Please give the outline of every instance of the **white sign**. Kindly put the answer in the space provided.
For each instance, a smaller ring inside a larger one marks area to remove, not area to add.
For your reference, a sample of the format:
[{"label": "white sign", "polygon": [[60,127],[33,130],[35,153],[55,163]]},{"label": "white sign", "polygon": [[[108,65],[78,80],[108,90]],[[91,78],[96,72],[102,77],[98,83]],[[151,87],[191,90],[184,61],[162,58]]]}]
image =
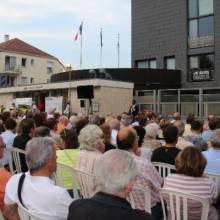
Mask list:
[{"label": "white sign", "polygon": [[203,71],[197,71],[193,72],[193,80],[198,81],[206,80],[210,80],[211,76],[210,78],[210,71],[209,70],[205,70]]},{"label": "white sign", "polygon": [[61,114],[62,114],[63,98],[64,97],[61,96],[57,97],[46,97],[45,100],[45,110],[48,114],[52,114],[56,112],[60,113]]},{"label": "white sign", "polygon": [[32,98],[17,98],[13,100],[16,106],[17,107],[21,105],[30,106],[32,106]]}]

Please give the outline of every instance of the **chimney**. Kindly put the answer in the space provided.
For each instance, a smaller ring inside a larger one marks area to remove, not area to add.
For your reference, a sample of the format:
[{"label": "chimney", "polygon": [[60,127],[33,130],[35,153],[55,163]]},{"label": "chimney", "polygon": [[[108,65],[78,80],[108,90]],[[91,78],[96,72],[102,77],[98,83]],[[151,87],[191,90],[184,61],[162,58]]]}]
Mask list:
[{"label": "chimney", "polygon": [[10,37],[7,33],[5,36],[4,34],[4,38],[5,42],[9,40],[10,38]]}]

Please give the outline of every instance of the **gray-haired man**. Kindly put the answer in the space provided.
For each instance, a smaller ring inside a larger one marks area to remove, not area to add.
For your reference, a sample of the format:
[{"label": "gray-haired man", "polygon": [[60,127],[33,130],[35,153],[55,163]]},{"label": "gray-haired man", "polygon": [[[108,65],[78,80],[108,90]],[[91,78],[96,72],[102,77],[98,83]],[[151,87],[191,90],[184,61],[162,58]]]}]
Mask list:
[{"label": "gray-haired man", "polygon": [[69,204],[73,201],[65,189],[54,185],[49,177],[56,171],[56,152],[55,148],[56,146],[54,142],[51,138],[45,137],[37,137],[29,141],[26,146],[26,161],[30,172],[25,173],[24,181],[22,185],[21,194],[20,192],[21,197],[19,200],[18,191],[18,183],[21,178],[22,174],[18,174],[13,176],[9,181],[6,186],[5,196],[4,200],[5,204],[5,208],[4,213],[7,218],[10,214],[10,210],[14,204],[18,204],[18,209],[21,220],[22,218],[22,212],[19,207],[23,204],[31,213],[39,219],[44,220],[63,220],[67,218]]},{"label": "gray-haired man", "polygon": [[152,220],[151,215],[143,211],[131,208],[131,205],[127,202],[126,198],[132,189],[137,172],[136,166],[134,161],[132,157],[128,152],[119,150],[118,149],[114,149],[105,153],[97,162],[95,166],[94,174],[96,177],[96,188],[98,193],[90,199],[86,199],[74,201],[70,206],[68,220],[73,220],[77,219],[84,220],[110,220],[114,219],[139,220]]}]

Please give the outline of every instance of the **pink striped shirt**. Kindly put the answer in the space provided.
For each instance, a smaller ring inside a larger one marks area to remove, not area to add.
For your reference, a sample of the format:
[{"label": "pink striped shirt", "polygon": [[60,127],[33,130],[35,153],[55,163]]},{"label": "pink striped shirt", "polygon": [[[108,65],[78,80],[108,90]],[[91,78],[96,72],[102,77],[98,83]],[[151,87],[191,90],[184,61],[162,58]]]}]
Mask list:
[{"label": "pink striped shirt", "polygon": [[[170,174],[169,176],[165,178],[164,185],[163,189],[164,188],[168,190],[180,191],[180,192],[193,194],[202,197],[209,198],[210,203],[209,214],[208,220],[217,220],[218,218],[216,209],[212,206],[212,204],[217,197],[217,187],[214,182],[207,177],[194,177],[178,174]],[[201,204],[197,202],[192,201],[188,201],[188,216],[190,216],[189,220],[196,220],[201,219]],[[168,214],[170,209],[169,205],[168,204],[167,210],[168,208]]]},{"label": "pink striped shirt", "polygon": [[144,210],[144,197],[143,193],[139,190],[135,190],[135,187],[141,188],[146,189],[144,188],[149,188],[151,192],[151,207],[155,207],[156,203],[160,202],[159,191],[162,185],[163,181],[163,180],[155,168],[150,161],[142,157],[139,157],[133,154],[132,155],[135,161],[138,171],[138,175],[137,175],[135,184],[132,193],[135,204],[135,208],[138,209]]}]

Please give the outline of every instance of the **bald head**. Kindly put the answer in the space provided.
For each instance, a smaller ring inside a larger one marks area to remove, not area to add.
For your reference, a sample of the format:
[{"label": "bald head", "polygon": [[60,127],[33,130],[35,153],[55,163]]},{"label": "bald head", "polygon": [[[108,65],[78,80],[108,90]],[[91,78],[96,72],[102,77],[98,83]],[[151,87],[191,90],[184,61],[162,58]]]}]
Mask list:
[{"label": "bald head", "polygon": [[126,150],[130,150],[136,147],[137,147],[137,135],[136,131],[132,128],[128,127],[124,127],[126,128],[122,128],[118,133],[117,138],[117,145],[119,149]]}]

